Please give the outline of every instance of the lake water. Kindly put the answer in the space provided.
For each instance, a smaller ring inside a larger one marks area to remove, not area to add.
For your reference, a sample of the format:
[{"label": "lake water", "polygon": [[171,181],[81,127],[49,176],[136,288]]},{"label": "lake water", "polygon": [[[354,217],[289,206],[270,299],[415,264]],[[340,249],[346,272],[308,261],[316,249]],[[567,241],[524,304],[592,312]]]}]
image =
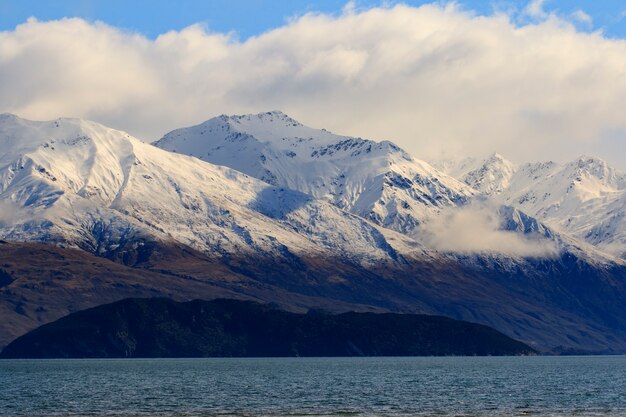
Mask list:
[{"label": "lake water", "polygon": [[626,416],[626,357],[558,357],[458,358],[336,358],[128,360],[42,360],[0,361],[0,416],[386,416]]}]

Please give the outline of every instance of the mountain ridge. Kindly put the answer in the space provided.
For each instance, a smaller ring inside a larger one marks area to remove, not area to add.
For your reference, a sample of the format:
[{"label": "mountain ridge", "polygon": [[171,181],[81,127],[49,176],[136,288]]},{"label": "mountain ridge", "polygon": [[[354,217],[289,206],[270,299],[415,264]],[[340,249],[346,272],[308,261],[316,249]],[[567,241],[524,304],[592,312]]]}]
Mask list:
[{"label": "mountain ridge", "polygon": [[[433,228],[429,223],[434,223],[436,229],[441,227],[440,218],[455,214],[455,210],[474,211],[472,204],[508,186],[516,167],[496,152],[488,160],[498,166],[476,167],[474,162],[467,160],[466,171],[473,171],[473,181],[463,178],[458,181],[424,162],[414,158],[390,141],[375,142],[366,139],[335,135],[325,130],[306,127],[281,111],[235,116],[220,115],[195,126],[174,130],[153,144],[158,147],[174,152],[190,155],[205,161],[239,170],[268,183],[280,185],[328,202],[383,227],[402,233],[426,246],[445,251],[450,247],[460,250],[458,245],[441,244],[431,239]],[[494,244],[486,249],[500,252],[507,247],[525,247],[520,253],[526,255],[540,251],[530,249],[536,240],[551,239],[556,250],[577,251],[581,257],[586,253],[595,252],[588,258],[597,260],[613,258],[613,254],[602,254],[600,250],[582,240],[578,241],[567,236],[557,237],[562,229],[556,227],[548,234],[538,232],[538,228],[527,228],[519,215],[506,206],[524,210],[509,201],[496,200],[494,204],[482,204],[481,210],[485,216],[474,221],[490,226],[489,234],[499,234],[499,241],[511,240],[508,245]],[[494,188],[486,195],[483,186]],[[455,231],[449,230],[446,234],[453,235]],[[470,252],[473,245],[467,241]],[[498,217],[495,223],[489,219]]]},{"label": "mountain ridge", "polygon": [[[607,253],[626,259],[626,174],[610,166],[602,159],[584,155],[564,164],[558,164],[551,161],[515,165],[501,157],[500,165],[490,157],[470,163],[466,161],[459,163],[463,168],[448,167],[450,171],[454,171],[459,179],[469,184],[485,184],[475,188],[489,199],[518,208],[537,218],[556,229],[588,243]],[[506,183],[499,183],[494,176],[507,177]]]},{"label": "mountain ridge", "polygon": [[[207,164],[191,157],[169,153],[142,142],[123,132],[108,129],[98,124],[72,119],[61,119],[51,122],[16,122],[0,131],[0,140],[19,137],[18,132],[29,141],[27,146],[4,155],[0,161],[1,178],[0,201],[5,204],[26,208],[25,222],[6,222],[2,235],[8,240],[29,240],[28,234],[44,233],[43,241],[64,241],[95,248],[115,242],[125,235],[149,235],[164,240],[173,239],[202,250],[215,250],[227,246],[226,251],[268,250],[277,253],[285,246],[310,253],[339,250],[347,255],[357,253],[361,259],[366,252],[373,259],[396,257],[398,251],[416,253],[421,251],[415,243],[299,192],[271,186],[231,169]],[[315,219],[317,228],[309,228],[309,219]],[[342,238],[336,234],[350,234]]]},{"label": "mountain ridge", "polygon": [[338,207],[410,236],[424,219],[436,214],[441,208],[460,205],[475,193],[471,189],[453,178],[439,173],[425,162],[416,160],[390,141],[376,142],[365,139],[332,134],[325,130],[312,129],[303,125],[281,112],[270,112],[240,116],[220,116],[195,126],[172,131],[154,143],[157,147],[194,156],[208,162],[231,167],[272,184],[294,189],[327,201]]},{"label": "mountain ridge", "polygon": [[[140,141],[123,132],[91,122],[69,119],[35,123],[5,116],[0,126],[0,141],[11,151],[0,156],[0,239],[72,246],[133,268],[142,268],[161,274],[155,282],[157,293],[168,288],[163,274],[240,295],[275,302],[278,294],[291,305],[331,304],[363,306],[367,308],[446,315],[491,325],[508,334],[547,350],[556,347],[610,351],[626,351],[619,338],[626,327],[619,316],[624,309],[623,285],[624,263],[591,251],[517,210],[500,209],[506,233],[556,245],[555,251],[527,256],[494,251],[492,246],[480,251],[434,250],[409,235],[380,226],[367,211],[365,218],[307,193],[272,184],[227,167],[213,165],[194,157],[166,151]],[[348,200],[366,207],[374,200],[377,212],[396,225],[421,226],[447,210],[463,210],[467,204],[449,198],[456,187],[465,190],[470,188],[410,159],[391,142],[375,147],[373,142],[358,138],[346,139],[324,131],[327,141],[317,146],[312,138],[298,137],[283,141],[284,134],[273,137],[290,150],[308,149],[307,158],[313,162],[336,160],[352,170],[350,187],[336,185],[335,190],[351,188]],[[40,307],[67,311],[74,301],[71,277],[65,290],[54,292],[57,300],[30,302],[18,309],[6,307],[7,318],[28,317],[31,327]],[[25,277],[2,290],[8,307],[19,297],[41,299]],[[90,288],[83,294],[95,304],[110,301],[112,294],[122,295],[113,284],[100,288]],[[226,143],[255,148],[260,142],[236,131]],[[408,198],[410,217],[391,215]],[[305,129],[290,119],[279,116],[286,129]],[[310,186],[323,191],[333,184],[323,181]],[[295,160],[281,150],[280,162]],[[370,159],[379,171],[369,175]],[[398,163],[390,172],[389,162]],[[496,241],[498,247],[511,242]],[[420,209],[413,213],[411,203]],[[38,288],[49,288],[38,281]],[[66,276],[77,277],[75,270]],[[263,161],[255,152],[255,161]]]}]

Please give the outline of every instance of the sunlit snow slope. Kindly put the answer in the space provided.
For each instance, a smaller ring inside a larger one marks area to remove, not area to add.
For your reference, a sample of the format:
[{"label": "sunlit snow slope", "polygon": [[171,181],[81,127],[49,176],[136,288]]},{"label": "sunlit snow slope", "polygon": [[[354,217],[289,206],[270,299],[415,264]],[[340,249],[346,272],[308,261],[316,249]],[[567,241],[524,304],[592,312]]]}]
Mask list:
[{"label": "sunlit snow slope", "polygon": [[165,151],[140,141],[125,133],[83,120],[63,119],[47,122],[32,122],[10,115],[1,115],[0,120],[0,234],[3,239],[69,243],[100,253],[113,250],[123,242],[147,236],[163,240],[174,240],[209,253],[265,253],[281,257],[292,253],[313,255],[331,254],[357,260],[361,263],[395,259],[400,254],[415,255],[422,252],[417,243],[302,193],[271,185],[231,169],[209,164],[198,159]]},{"label": "sunlit snow slope", "polygon": [[450,172],[491,200],[516,207],[546,223],[556,229],[592,244],[599,249],[626,259],[626,174],[610,166],[599,158],[584,156],[563,165],[553,162],[531,163],[516,165],[499,155],[495,154],[486,159],[470,162],[466,160],[456,164],[445,164]]},{"label": "sunlit snow slope", "polygon": [[426,163],[413,158],[393,143],[386,141],[380,142],[337,135],[324,130],[313,129],[305,126],[281,112],[276,111],[253,115],[216,117],[196,126],[175,130],[156,142],[156,146],[167,150],[194,156],[208,162],[233,168],[274,185],[294,189],[331,203],[383,226],[412,236],[421,223],[445,208],[464,204],[474,192],[471,188],[451,177],[439,172]]}]

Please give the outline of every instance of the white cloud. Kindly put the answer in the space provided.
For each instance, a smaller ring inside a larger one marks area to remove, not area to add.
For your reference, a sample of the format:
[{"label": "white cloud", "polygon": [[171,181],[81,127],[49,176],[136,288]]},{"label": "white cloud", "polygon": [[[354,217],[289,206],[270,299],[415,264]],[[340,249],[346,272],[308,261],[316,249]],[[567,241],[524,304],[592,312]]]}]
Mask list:
[{"label": "white cloud", "polygon": [[[395,141],[417,157],[428,158],[441,154],[482,155],[496,150],[516,160],[565,159],[584,153],[596,154],[624,167],[626,147],[615,153],[615,138],[626,133],[626,116],[622,110],[626,97],[626,41],[606,39],[599,33],[580,33],[572,24],[555,16],[519,27],[507,15],[479,16],[452,6],[427,5],[418,8],[400,5],[362,10],[349,8],[343,15],[306,14],[281,27],[241,42],[227,34],[211,33],[199,25],[161,35],[154,40],[103,24],[71,19],[47,22],[30,21],[0,35],[0,110],[35,119],[75,116],[93,119],[130,132],[146,140],[154,140],[173,128],[200,122],[221,113],[241,113],[280,109],[307,124],[347,134]],[[534,1],[528,9],[538,13],[544,3]]]},{"label": "white cloud", "polygon": [[10,200],[5,199],[0,201],[0,227],[5,227],[9,228],[31,222],[41,221],[46,219],[46,215],[56,211],[54,207],[50,209],[45,213],[41,208],[25,206]]},{"label": "white cloud", "polygon": [[346,14],[353,14],[356,10],[356,4],[355,0],[351,0],[347,2],[343,8],[343,13]]},{"label": "white cloud", "polygon": [[593,25],[593,18],[588,14],[582,10],[578,9],[580,10],[577,10],[572,13],[572,17],[574,20],[584,24],[590,27]]},{"label": "white cloud", "polygon": [[495,208],[478,204],[459,208],[449,209],[426,223],[421,233],[422,239],[431,247],[441,251],[463,253],[497,253],[509,256],[530,257],[549,257],[556,256],[558,252],[554,243],[538,235],[524,235],[517,232],[502,230],[499,217]]},{"label": "white cloud", "polygon": [[525,14],[533,18],[539,19],[546,18],[548,15],[546,11],[544,10],[544,6],[547,0],[531,0],[528,4],[524,10]]}]

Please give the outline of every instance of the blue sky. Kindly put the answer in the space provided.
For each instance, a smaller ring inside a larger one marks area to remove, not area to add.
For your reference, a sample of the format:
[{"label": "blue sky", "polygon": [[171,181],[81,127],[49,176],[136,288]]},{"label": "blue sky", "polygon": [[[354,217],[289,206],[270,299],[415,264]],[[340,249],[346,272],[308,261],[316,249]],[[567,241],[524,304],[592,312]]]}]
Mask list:
[{"label": "blue sky", "polygon": [[357,0],[345,11],[347,0],[206,1],[120,0],[0,0],[0,112],[10,112],[31,120],[49,120],[59,117],[83,117],[126,131],[144,140],[154,140],[173,129],[198,123],[220,114],[244,114],[279,109],[309,126],[377,140],[390,139],[422,159],[464,155],[483,156],[496,151],[517,162],[544,160],[568,161],[584,153],[599,156],[624,169],[626,162],[626,116],[622,110],[626,99],[626,1],[538,0],[456,0],[457,7],[446,7],[446,0],[427,7],[416,7],[434,1],[408,0],[401,7],[393,0]]},{"label": "blue sky", "polygon": [[[181,0],[174,2],[167,0],[110,0],[106,1],[90,0],[0,0],[0,30],[11,30],[31,16],[45,21],[67,17],[81,17],[90,21],[101,20],[111,25],[142,33],[152,38],[173,29],[178,30],[198,22],[205,23],[212,32],[236,32],[241,40],[282,25],[291,17],[314,11],[329,13],[339,13],[348,0],[210,0]],[[579,30],[603,30],[608,37],[626,37],[626,3],[621,0],[544,0],[544,9],[566,18],[581,10],[592,18],[593,24],[579,23]],[[457,0],[458,4],[479,14],[491,14],[495,10],[521,11],[529,2],[525,0]],[[368,0],[357,0],[356,7],[363,8],[380,5],[382,1]],[[403,2],[414,6],[437,1],[408,0]],[[398,3],[386,0],[385,4]]]}]

